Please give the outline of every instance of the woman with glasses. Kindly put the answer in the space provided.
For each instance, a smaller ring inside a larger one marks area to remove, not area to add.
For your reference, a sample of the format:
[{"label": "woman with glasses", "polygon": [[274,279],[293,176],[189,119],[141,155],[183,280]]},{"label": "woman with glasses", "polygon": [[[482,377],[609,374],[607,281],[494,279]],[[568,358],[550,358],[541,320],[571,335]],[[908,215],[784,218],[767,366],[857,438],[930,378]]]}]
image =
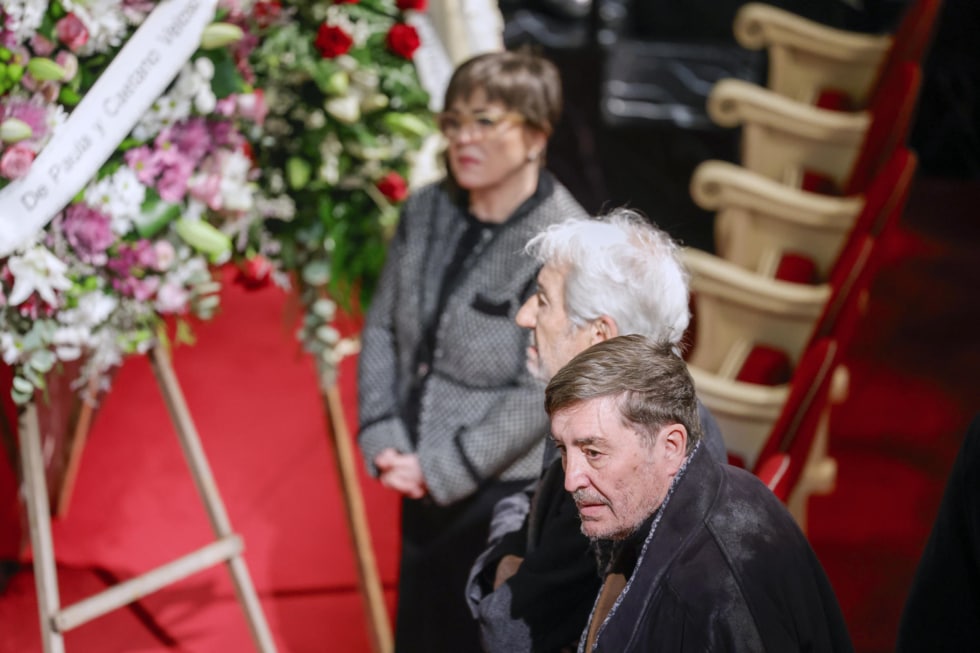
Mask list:
[{"label": "woman with glasses", "polygon": [[547,423],[542,407],[543,391],[526,370],[527,333],[514,322],[515,314],[533,287],[537,264],[523,252],[526,241],[547,226],[569,217],[587,215],[571,195],[543,166],[546,146],[562,109],[559,72],[549,61],[528,53],[496,52],[477,56],[461,64],[449,81],[439,125],[446,142],[447,179],[415,191],[406,203],[363,332],[359,368],[360,447],[369,471],[385,486],[402,494],[402,546],[396,630],[397,652],[467,652],[480,650],[477,628],[465,604],[464,589],[470,565],[484,546],[494,502],[523,488],[540,474]]}]

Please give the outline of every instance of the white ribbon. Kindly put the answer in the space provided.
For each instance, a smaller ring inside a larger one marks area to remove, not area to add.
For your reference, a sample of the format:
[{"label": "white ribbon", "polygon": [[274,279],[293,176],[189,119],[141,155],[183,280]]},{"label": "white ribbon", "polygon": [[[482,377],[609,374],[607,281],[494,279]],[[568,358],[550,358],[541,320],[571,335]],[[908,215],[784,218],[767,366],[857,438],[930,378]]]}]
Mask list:
[{"label": "white ribbon", "polygon": [[203,30],[213,20],[217,0],[162,0],[132,36],[34,161],[28,175],[12,182],[0,191],[0,257],[5,257],[31,240],[93,177],[156,99],[163,93],[182,67],[199,47]]}]

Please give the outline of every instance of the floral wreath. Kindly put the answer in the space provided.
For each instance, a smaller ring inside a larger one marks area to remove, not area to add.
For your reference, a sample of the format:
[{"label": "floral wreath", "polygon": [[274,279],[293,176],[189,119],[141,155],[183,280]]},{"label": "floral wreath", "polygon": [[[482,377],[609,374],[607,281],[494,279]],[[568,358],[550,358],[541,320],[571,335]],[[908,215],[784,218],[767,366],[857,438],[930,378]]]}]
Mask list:
[{"label": "floral wreath", "polygon": [[245,279],[260,283],[267,272],[281,283],[287,278],[294,282],[306,313],[298,335],[306,350],[315,356],[321,371],[331,376],[340,358],[356,349],[356,342],[342,339],[333,324],[339,306],[351,314],[366,306],[379,276],[389,238],[398,219],[398,205],[408,196],[408,178],[424,139],[436,131],[428,106],[429,96],[420,83],[412,58],[421,44],[417,30],[409,21],[413,13],[426,10],[426,0],[349,0],[296,2],[260,1],[253,6],[251,31],[261,40],[250,58],[268,110],[261,136],[253,145],[267,219],[261,227],[272,247],[257,247]]},{"label": "floral wreath", "polygon": [[[171,323],[178,341],[192,341],[186,318],[211,318],[219,306],[218,289],[210,267],[238,256],[245,285],[258,286],[271,279],[284,286],[295,284],[306,312],[298,337],[328,375],[351,346],[332,325],[338,304],[354,313],[369,302],[399,210],[408,190],[406,181],[424,137],[434,132],[426,91],[421,87],[412,60],[420,39],[408,17],[425,9],[425,0],[353,0],[329,2],[220,0],[214,22],[204,30],[200,47],[86,186],[32,240],[0,260],[0,358],[14,370],[12,397],[22,405],[46,387],[45,375],[61,362],[82,361],[82,379],[97,379],[107,388],[109,372],[129,353],[142,353],[167,336]],[[150,0],[6,0],[0,10],[0,188],[28,174],[35,159],[126,42],[158,4]]]}]

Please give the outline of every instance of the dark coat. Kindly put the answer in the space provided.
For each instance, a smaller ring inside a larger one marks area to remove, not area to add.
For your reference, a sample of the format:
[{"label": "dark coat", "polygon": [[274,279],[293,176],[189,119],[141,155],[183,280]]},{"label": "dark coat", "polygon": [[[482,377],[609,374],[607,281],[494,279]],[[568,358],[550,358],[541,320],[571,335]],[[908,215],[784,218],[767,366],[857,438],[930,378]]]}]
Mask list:
[{"label": "dark coat", "polygon": [[[564,475],[560,459],[556,459],[547,467],[530,500],[530,510],[519,529],[502,536],[493,548],[483,554],[472,571],[467,594],[480,625],[484,649],[492,653],[553,653],[574,649],[586,624],[600,585],[600,572],[588,538],[582,534],[579,515],[571,496],[564,488]],[[712,458],[723,463],[727,457],[722,435],[711,413],[699,401],[699,413],[704,433],[704,446]],[[498,562],[506,555],[515,555],[524,559],[517,573],[499,588],[491,591]],[[502,517],[498,509],[494,520]]]},{"label": "dark coat", "polygon": [[715,463],[699,449],[693,453],[683,473],[675,481],[661,510],[656,514],[638,551],[639,559],[625,587],[600,628],[593,650],[614,653],[639,652],[734,651],[784,653],[853,651],[852,645],[836,597],[822,568],[806,538],[784,506],[756,477],[740,468]]},{"label": "dark coat", "polygon": [[951,471],[935,522],[919,563],[901,618],[896,649],[900,653],[915,653],[921,651],[975,651],[980,641],[980,414],[977,414],[969,427]]}]

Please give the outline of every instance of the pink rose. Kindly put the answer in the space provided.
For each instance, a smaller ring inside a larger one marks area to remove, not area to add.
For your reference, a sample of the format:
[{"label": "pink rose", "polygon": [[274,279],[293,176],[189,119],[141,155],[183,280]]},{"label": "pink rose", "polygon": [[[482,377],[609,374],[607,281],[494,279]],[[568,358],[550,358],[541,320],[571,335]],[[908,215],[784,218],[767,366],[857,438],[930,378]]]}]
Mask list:
[{"label": "pink rose", "polygon": [[79,65],[77,56],[70,52],[60,51],[55,58],[56,63],[62,67],[65,71],[65,75],[62,81],[67,82],[72,80],[78,72]]},{"label": "pink rose", "polygon": [[88,42],[89,34],[85,26],[79,18],[74,13],[70,13],[56,22],[55,28],[56,34],[59,40],[72,51],[76,52]]},{"label": "pink rose", "polygon": [[84,204],[78,203],[70,206],[66,211],[61,227],[69,243],[82,261],[97,264],[104,264],[106,257],[106,251],[115,242],[116,237],[111,228],[111,217]]},{"label": "pink rose", "polygon": [[55,44],[40,34],[36,33],[31,36],[30,42],[32,50],[35,56],[47,57],[53,53],[55,49]]},{"label": "pink rose", "polygon": [[0,158],[0,175],[9,179],[16,179],[25,176],[28,172],[35,157],[35,153],[29,146],[22,144],[16,144],[5,150]]}]

